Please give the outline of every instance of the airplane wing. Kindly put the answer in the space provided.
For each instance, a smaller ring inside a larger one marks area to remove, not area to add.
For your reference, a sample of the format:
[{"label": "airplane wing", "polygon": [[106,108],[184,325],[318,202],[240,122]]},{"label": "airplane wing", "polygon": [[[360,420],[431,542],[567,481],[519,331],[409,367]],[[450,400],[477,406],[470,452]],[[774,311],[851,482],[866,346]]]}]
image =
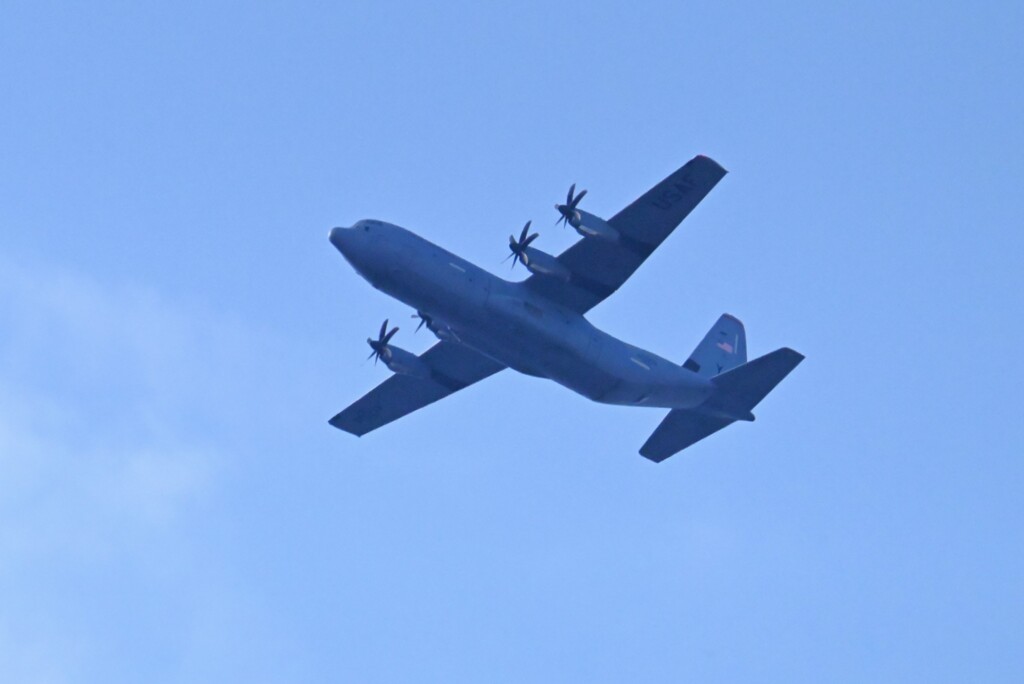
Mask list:
[{"label": "airplane wing", "polygon": [[489,376],[506,367],[458,343],[441,341],[419,357],[432,369],[432,378],[424,379],[409,375],[394,375],[328,421],[333,426],[358,436],[365,434]]},{"label": "airplane wing", "polygon": [[608,221],[620,235],[619,242],[609,242],[594,238],[583,238],[557,257],[558,261],[571,272],[569,283],[541,275],[533,275],[525,281],[528,287],[545,297],[579,313],[585,313],[617,290],[726,174],[726,170],[708,157],[697,156],[651,189]]}]

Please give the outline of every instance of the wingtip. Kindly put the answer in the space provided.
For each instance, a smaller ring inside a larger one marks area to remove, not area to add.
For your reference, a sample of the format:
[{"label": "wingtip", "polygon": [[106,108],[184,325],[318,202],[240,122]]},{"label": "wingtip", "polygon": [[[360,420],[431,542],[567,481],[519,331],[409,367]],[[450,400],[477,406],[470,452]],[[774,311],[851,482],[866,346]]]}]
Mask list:
[{"label": "wingtip", "polygon": [[338,414],[327,421],[330,426],[353,435],[360,438],[364,434],[353,430],[350,426],[345,425],[341,419],[342,414]]},{"label": "wingtip", "polygon": [[712,158],[706,155],[702,154],[698,154],[692,161],[697,162],[708,163],[718,168],[723,174],[727,174],[728,170],[723,167],[722,165]]},{"label": "wingtip", "polygon": [[782,350],[794,358],[795,362],[798,363],[802,362],[806,357],[801,353],[788,347],[784,347]]},{"label": "wingtip", "polygon": [[638,453],[647,460],[653,463],[658,464],[668,459],[670,455],[658,454],[654,453],[650,451],[645,452],[645,448],[642,446]]}]

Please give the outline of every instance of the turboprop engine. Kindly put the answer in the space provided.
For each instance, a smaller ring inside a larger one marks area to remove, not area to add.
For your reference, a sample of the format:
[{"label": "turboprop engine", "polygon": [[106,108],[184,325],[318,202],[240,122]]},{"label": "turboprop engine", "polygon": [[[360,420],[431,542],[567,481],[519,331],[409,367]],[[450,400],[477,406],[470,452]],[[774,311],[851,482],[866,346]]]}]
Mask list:
[{"label": "turboprop engine", "polygon": [[509,246],[511,253],[509,257],[513,259],[512,268],[518,261],[522,263],[533,273],[549,277],[553,277],[567,282],[570,278],[570,271],[553,256],[529,245],[540,235],[538,233],[528,234],[531,223],[529,220],[525,225],[518,240],[511,234],[509,238]]},{"label": "turboprop engine", "polygon": [[460,340],[458,336],[452,328],[445,322],[435,317],[418,310],[412,317],[420,319],[420,323],[416,326],[416,333],[425,325],[437,338],[443,341],[450,341],[459,342]]},{"label": "turboprop engine", "polygon": [[569,189],[565,204],[556,204],[555,207],[560,215],[558,222],[571,225],[580,235],[599,239],[616,243],[619,239],[619,233],[609,224],[599,217],[588,212],[578,209],[578,204],[586,194],[588,190],[582,190],[579,194],[575,194],[575,183]]},{"label": "turboprop engine", "polygon": [[431,374],[428,366],[414,354],[400,348],[393,346],[388,346],[388,352],[383,358],[386,366],[393,372],[397,374],[409,375],[425,379],[429,379]]},{"label": "turboprop engine", "polygon": [[398,326],[387,332],[388,319],[382,325],[377,339],[368,338],[367,342],[373,351],[368,358],[374,358],[374,363],[381,359],[391,371],[397,374],[410,375],[426,379],[431,376],[430,368],[417,356],[407,351],[390,344],[390,340],[398,331]]}]

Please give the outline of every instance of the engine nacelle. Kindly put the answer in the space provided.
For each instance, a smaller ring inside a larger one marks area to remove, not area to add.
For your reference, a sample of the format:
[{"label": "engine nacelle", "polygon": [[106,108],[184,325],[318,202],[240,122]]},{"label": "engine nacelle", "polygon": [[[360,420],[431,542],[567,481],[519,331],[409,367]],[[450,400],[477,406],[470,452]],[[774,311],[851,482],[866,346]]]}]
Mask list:
[{"label": "engine nacelle", "polygon": [[530,247],[526,247],[522,254],[521,259],[526,267],[533,273],[549,277],[553,277],[563,281],[568,282],[571,274],[568,269],[564,266],[553,256],[535,248]]},{"label": "engine nacelle", "polygon": [[619,232],[609,224],[601,218],[587,212],[577,209],[569,222],[578,233],[585,237],[591,237],[610,242],[617,242],[619,239]]},{"label": "engine nacelle", "polygon": [[458,336],[448,324],[435,318],[430,318],[426,323],[427,328],[434,333],[437,338],[443,341],[448,341],[459,342],[460,340]]},{"label": "engine nacelle", "polygon": [[426,379],[430,379],[431,371],[428,365],[415,355],[396,346],[388,345],[381,355],[381,358],[389,369],[396,374],[409,375]]}]

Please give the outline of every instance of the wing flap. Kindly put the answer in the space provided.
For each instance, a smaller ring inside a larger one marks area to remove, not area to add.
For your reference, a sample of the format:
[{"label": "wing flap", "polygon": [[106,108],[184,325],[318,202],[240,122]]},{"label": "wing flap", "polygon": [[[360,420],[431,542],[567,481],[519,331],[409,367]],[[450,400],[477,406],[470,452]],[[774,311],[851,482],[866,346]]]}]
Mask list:
[{"label": "wing flap", "polygon": [[503,365],[488,358],[469,348],[457,343],[441,341],[419,357],[430,367],[432,374],[430,380],[408,375],[394,375],[332,418],[329,422],[332,426],[358,436],[365,434],[462,389],[503,369]]}]

